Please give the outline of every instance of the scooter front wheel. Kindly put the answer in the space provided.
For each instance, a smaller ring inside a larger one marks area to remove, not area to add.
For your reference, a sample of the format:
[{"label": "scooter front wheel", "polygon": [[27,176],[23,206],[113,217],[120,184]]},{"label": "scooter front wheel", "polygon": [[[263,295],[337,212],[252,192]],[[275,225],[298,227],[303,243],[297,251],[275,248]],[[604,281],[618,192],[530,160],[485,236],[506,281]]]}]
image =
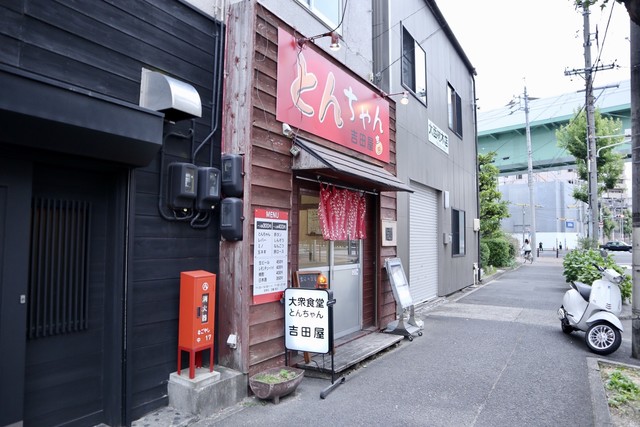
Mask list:
[{"label": "scooter front wheel", "polygon": [[601,321],[593,324],[586,330],[585,339],[586,343],[590,350],[595,353],[601,355],[607,355],[616,351],[620,347],[622,338],[619,330],[609,323],[605,321]]}]

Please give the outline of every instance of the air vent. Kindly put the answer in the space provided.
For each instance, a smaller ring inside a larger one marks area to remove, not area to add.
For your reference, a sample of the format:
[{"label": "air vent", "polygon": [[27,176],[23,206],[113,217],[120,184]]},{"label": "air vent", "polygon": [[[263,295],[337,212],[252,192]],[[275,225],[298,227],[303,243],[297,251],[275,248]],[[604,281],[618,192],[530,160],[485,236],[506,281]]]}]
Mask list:
[{"label": "air vent", "polygon": [[202,116],[202,109],[200,97],[197,91],[193,86],[158,72],[142,68],[140,99],[139,105],[142,107],[165,113],[165,119],[171,121],[178,121]]}]

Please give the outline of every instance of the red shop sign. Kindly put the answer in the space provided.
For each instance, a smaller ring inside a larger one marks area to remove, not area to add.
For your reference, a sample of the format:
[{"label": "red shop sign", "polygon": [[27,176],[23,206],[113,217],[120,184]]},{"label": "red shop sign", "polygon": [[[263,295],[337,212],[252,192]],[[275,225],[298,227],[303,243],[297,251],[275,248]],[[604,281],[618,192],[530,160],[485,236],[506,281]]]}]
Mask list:
[{"label": "red shop sign", "polygon": [[290,125],[385,162],[389,163],[389,106],[388,101],[308,46],[299,47],[294,37],[282,29],[278,30],[277,103],[276,119]]}]

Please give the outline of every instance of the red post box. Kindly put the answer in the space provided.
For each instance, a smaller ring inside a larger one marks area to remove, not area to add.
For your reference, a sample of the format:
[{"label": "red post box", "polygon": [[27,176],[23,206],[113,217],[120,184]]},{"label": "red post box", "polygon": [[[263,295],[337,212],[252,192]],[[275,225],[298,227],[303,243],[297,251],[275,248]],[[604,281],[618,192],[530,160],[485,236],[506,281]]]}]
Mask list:
[{"label": "red post box", "polygon": [[202,350],[210,350],[210,371],[213,371],[214,349],[214,326],[216,279],[215,274],[202,270],[181,272],[180,281],[180,304],[178,350],[178,365],[177,372],[180,376],[181,368],[181,361],[182,351],[189,352],[189,378],[193,379],[195,375],[195,367],[202,367]]}]

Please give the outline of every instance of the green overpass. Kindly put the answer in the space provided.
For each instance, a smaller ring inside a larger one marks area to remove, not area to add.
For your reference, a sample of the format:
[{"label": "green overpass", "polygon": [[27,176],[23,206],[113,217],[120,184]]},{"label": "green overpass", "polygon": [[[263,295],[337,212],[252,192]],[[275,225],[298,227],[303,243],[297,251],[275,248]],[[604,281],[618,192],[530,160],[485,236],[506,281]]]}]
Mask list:
[{"label": "green overpass", "polygon": [[[557,145],[556,130],[566,125],[585,104],[585,92],[573,92],[550,98],[529,99],[529,118],[532,152],[533,171],[546,171],[573,168],[576,162],[572,155]],[[528,169],[528,161],[524,104],[523,99],[521,105],[513,104],[478,115],[478,153],[483,154],[496,151],[495,164],[503,176],[526,173]],[[594,89],[595,105],[603,117],[620,119],[622,123],[620,135],[624,135],[625,129],[631,129],[630,81],[619,82],[618,87],[609,87],[601,89]],[[618,145],[615,150],[630,158],[631,152],[631,143]]]}]

